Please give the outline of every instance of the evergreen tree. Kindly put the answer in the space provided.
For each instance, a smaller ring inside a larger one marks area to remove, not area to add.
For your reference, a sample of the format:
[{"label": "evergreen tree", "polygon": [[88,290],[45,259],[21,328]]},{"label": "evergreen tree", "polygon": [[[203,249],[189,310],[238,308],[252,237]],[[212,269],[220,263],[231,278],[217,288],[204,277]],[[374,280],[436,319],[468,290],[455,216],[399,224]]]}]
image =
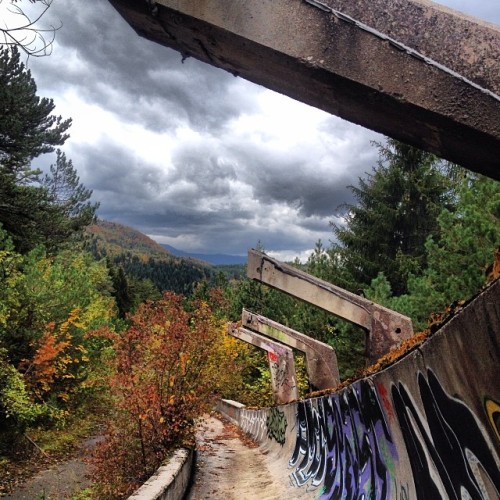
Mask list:
[{"label": "evergreen tree", "polygon": [[46,221],[50,221],[52,213],[46,191],[40,187],[21,185],[16,184],[14,178],[10,175],[5,175],[5,171],[0,166],[0,223],[11,236],[14,244],[17,250],[22,253],[26,253],[37,245],[43,243],[44,239],[40,231]]},{"label": "evergreen tree", "polygon": [[51,174],[45,176],[41,183],[28,185],[16,183],[12,175],[7,174],[0,168],[0,222],[11,235],[17,250],[25,254],[37,245],[42,244],[51,252],[61,247],[64,243],[81,235],[84,228],[94,221],[98,204],[93,204],[89,201],[92,191],[87,189],[81,184],[71,161],[67,160],[64,154],[58,151],[56,164],[51,166]]},{"label": "evergreen tree", "polygon": [[40,183],[40,171],[32,168],[31,161],[41,154],[53,152],[56,146],[64,143],[68,136],[67,131],[72,121],[51,115],[55,105],[51,99],[38,97],[35,83],[29,71],[21,61],[16,47],[9,49],[0,47],[0,222],[11,235],[16,249],[24,254],[42,243],[50,252],[58,247],[93,221],[98,205],[89,203],[91,192],[81,184],[72,163],[61,151],[57,151],[57,163],[51,166],[51,172]]},{"label": "evergreen tree", "polygon": [[42,188],[46,191],[50,209],[46,212],[50,215],[43,226],[45,243],[47,247],[57,247],[70,238],[81,233],[84,228],[95,221],[95,214],[99,206],[98,202],[93,204],[89,201],[93,192],[81,184],[77,172],[73,166],[72,161],[67,159],[64,153],[57,149],[57,156],[56,163],[50,166],[50,175],[46,175],[41,184]]},{"label": "evergreen tree", "polygon": [[122,267],[113,265],[109,259],[106,259],[110,277],[112,282],[114,291],[113,295],[118,309],[118,314],[120,318],[125,318],[127,313],[131,312],[133,305],[133,296],[129,285],[128,280]]},{"label": "evergreen tree", "polygon": [[151,280],[147,279],[138,279],[131,277],[127,277],[128,287],[133,300],[133,304],[131,309],[132,313],[136,311],[139,305],[147,301],[154,301],[162,299],[162,295],[158,289]]},{"label": "evergreen tree", "polygon": [[69,136],[67,131],[71,124],[71,119],[65,120],[52,114],[55,106],[53,100],[37,96],[37,88],[30,72],[20,60],[19,51],[14,47],[10,49],[0,47],[0,165],[3,171],[13,176],[18,184],[30,181],[37,172],[30,170],[30,161],[42,154],[54,151],[55,147],[63,144]]},{"label": "evergreen tree", "polygon": [[445,207],[439,216],[440,236],[439,240],[429,239],[426,244],[428,267],[425,274],[432,278],[433,288],[442,293],[446,302],[468,297],[478,292],[485,280],[485,273],[488,266],[493,260],[494,250],[500,246],[500,185],[498,181],[476,174],[464,178],[458,191],[458,200],[453,212]]},{"label": "evergreen tree", "polygon": [[379,145],[379,164],[366,179],[360,179],[357,187],[350,187],[356,199],[356,204],[346,206],[345,225],[333,224],[333,231],[338,240],[330,250],[330,262],[334,268],[334,283],[355,292],[367,285],[381,272],[385,274],[395,295],[406,293],[408,276],[412,274],[419,274],[426,266],[425,242],[429,236],[436,236],[439,231],[437,218],[442,208],[452,202],[452,181],[447,174],[447,166],[433,155],[390,139],[386,145]]},{"label": "evergreen tree", "polygon": [[411,317],[413,321],[415,329],[420,330],[426,327],[431,314],[444,312],[446,306],[456,301],[469,298],[477,293],[485,283],[488,267],[494,257],[495,249],[500,248],[500,189],[497,181],[481,176],[474,175],[463,178],[457,190],[457,199],[453,210],[444,208],[438,218],[440,237],[436,238],[429,237],[425,245],[427,267],[420,276],[410,275],[408,282],[408,293],[397,297],[392,296],[390,284],[382,272],[364,292],[372,300]]},{"label": "evergreen tree", "polygon": [[500,189],[498,181],[481,176],[474,175],[464,179],[458,191],[458,200],[454,211],[443,209],[438,220],[441,231],[440,239],[434,240],[429,238],[426,244],[428,267],[422,276],[412,277],[409,282],[409,296],[402,305],[408,305],[410,313],[420,325],[424,324],[431,313],[443,311],[445,307],[455,301],[469,298],[478,292],[485,283],[488,265],[494,260],[494,250],[500,247]]}]

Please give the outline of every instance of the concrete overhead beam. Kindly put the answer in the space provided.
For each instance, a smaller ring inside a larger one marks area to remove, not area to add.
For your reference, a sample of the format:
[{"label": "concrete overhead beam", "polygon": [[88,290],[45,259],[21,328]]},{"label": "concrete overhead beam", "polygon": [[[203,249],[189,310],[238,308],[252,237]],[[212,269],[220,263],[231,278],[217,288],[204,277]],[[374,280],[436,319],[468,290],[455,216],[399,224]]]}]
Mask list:
[{"label": "concrete overhead beam", "polygon": [[410,0],[283,0],[109,0],[140,35],[296,99],[397,139],[429,151],[478,172],[500,180],[500,28],[462,15],[429,2]]},{"label": "concrete overhead beam", "polygon": [[266,351],[271,375],[271,384],[276,404],[285,404],[298,399],[298,394],[296,373],[293,352],[291,348],[260,335],[252,331],[242,327],[238,328],[238,325],[230,323],[228,326],[228,333],[232,336]]},{"label": "concrete overhead beam", "polygon": [[242,325],[247,328],[272,338],[282,343],[298,350],[304,353],[306,357],[306,367],[309,380],[310,390],[315,391],[334,388],[340,383],[340,379],[337,358],[334,349],[330,346],[301,333],[262,316],[243,309],[242,316]]},{"label": "concrete overhead beam", "polygon": [[374,362],[393,348],[397,347],[402,341],[412,336],[413,330],[410,318],[388,309],[293,267],[278,261],[257,250],[251,249],[248,253],[247,273],[248,277],[275,288],[362,327],[367,331],[367,356],[370,362]]}]

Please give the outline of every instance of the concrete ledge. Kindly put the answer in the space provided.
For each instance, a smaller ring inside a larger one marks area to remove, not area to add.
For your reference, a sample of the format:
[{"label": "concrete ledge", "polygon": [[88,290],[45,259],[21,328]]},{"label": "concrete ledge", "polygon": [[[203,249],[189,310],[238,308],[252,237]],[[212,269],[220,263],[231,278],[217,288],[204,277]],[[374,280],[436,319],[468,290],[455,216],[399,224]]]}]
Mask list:
[{"label": "concrete ledge", "polygon": [[151,2],[132,0],[109,0],[140,35],[276,91],[383,134],[428,151],[472,170],[499,179],[500,131],[500,113],[498,60],[500,56],[500,29],[493,24],[479,23],[463,15],[444,10],[427,0],[320,0],[202,0],[158,0]]},{"label": "concrete ledge", "polygon": [[240,425],[239,416],[239,411],[246,406],[241,403],[231,400],[221,399],[217,401],[216,410],[223,415],[232,422],[237,425]]},{"label": "concrete ledge", "polygon": [[136,492],[129,497],[130,500],[179,500],[183,498],[188,487],[194,460],[194,452],[190,449],[178,449],[171,458],[168,464],[159,468],[154,475],[149,478]]}]

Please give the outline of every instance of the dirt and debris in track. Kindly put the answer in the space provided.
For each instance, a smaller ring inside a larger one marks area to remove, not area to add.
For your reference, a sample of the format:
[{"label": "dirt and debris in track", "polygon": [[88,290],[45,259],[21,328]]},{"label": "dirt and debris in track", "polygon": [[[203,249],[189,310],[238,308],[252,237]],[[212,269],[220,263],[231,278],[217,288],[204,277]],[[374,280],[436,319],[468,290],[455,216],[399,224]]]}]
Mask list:
[{"label": "dirt and debris in track", "polygon": [[[283,485],[283,475],[273,471],[268,460],[259,448],[257,444],[235,425],[230,423],[217,414],[208,415],[199,423],[196,438],[197,461],[192,486],[185,500],[223,499],[228,500],[261,500],[284,499],[284,489],[288,490],[291,486]],[[290,498],[294,495],[285,493],[286,497]]]}]

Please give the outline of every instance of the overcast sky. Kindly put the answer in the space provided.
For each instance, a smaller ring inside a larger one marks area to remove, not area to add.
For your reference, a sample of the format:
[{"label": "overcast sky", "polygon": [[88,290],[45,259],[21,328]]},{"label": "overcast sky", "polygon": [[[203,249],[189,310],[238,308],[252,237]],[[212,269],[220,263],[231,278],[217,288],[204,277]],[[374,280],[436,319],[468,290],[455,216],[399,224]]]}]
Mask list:
[{"label": "overcast sky", "polygon": [[[383,141],[381,136],[190,58],[182,63],[180,54],[138,37],[106,0],[54,0],[44,21],[62,25],[56,36],[52,56],[38,59],[30,58],[29,65],[41,95],[54,98],[56,113],[73,119],[70,138],[62,148],[78,170],[82,182],[93,191],[94,200],[100,202],[99,217],[132,226],[161,242],[192,252],[243,254],[260,241],[267,251],[282,259],[304,258],[320,237],[326,244],[332,238],[329,221],[335,221],[338,206],[351,200],[351,192],[346,188],[376,164],[377,151],[370,141]],[[443,0],[444,4],[500,25],[500,0]]]}]

